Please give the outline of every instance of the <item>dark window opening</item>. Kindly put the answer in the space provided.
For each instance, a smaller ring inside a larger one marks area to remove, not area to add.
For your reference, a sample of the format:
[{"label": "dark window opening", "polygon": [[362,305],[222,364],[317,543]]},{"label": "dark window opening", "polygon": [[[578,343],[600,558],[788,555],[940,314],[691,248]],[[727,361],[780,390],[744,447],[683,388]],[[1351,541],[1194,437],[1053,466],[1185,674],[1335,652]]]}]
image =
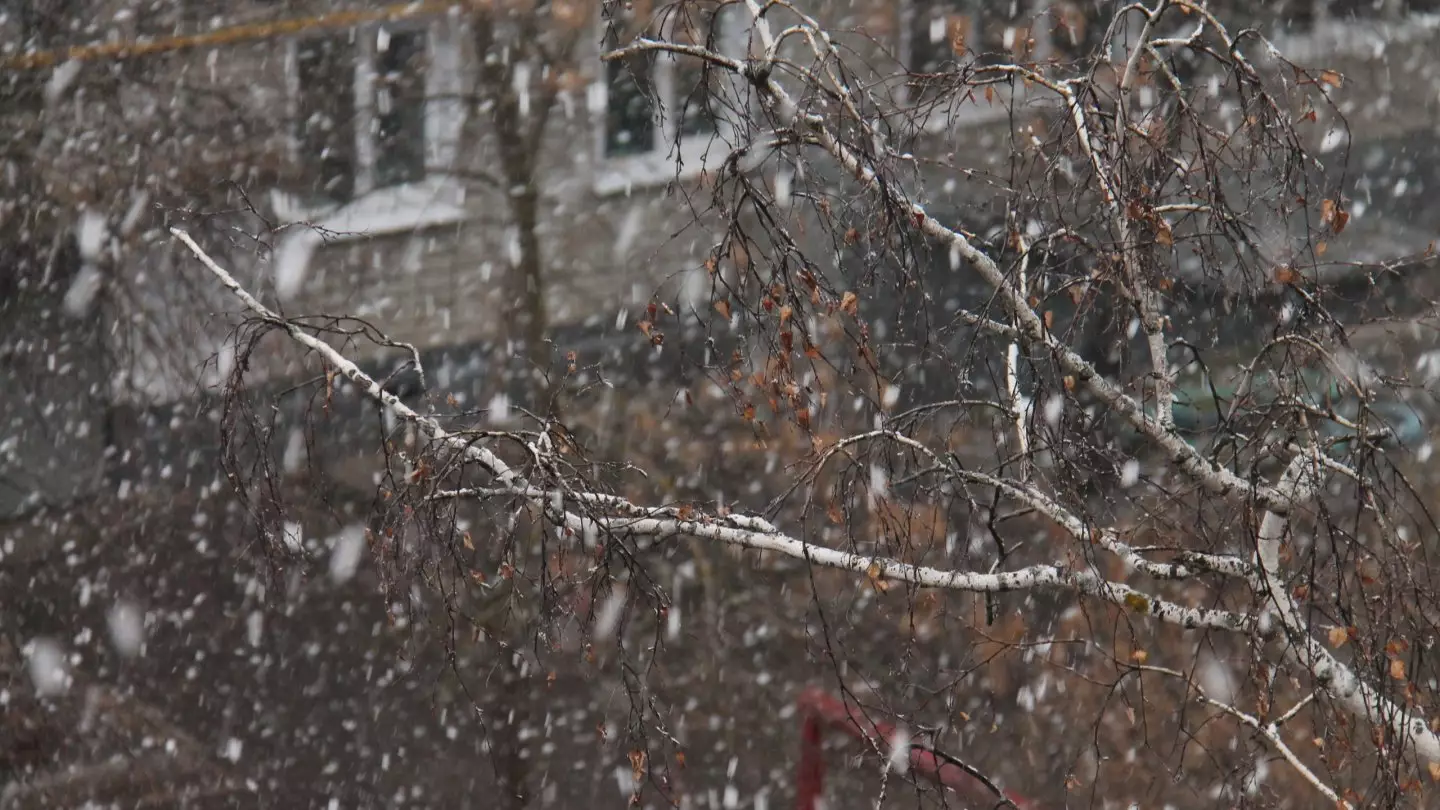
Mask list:
[{"label": "dark window opening", "polygon": [[907,91],[916,101],[929,98],[936,81],[933,77],[946,72],[961,62],[966,61],[975,42],[974,36],[977,30],[973,15],[961,13],[957,4],[932,0],[912,0],[907,27],[909,46],[907,70],[912,76]]},{"label": "dark window opening", "polygon": [[[607,103],[604,138],[604,156],[615,157],[650,153],[661,147],[661,140],[671,135],[686,137],[714,135],[719,130],[716,85],[721,76],[694,57],[682,56],[662,61],[652,53],[640,53],[607,64]],[[718,50],[724,48],[719,36],[721,6],[717,3],[705,3],[703,7],[689,6],[684,12],[670,15],[665,23],[677,41]],[[615,48],[628,41],[639,32],[618,21],[606,36],[606,48]],[[671,123],[662,131],[662,120]]]},{"label": "dark window opening", "polygon": [[1105,38],[1114,8],[1114,3],[1106,0],[1061,0],[1050,5],[1045,19],[1049,29],[1052,58],[1063,64],[1072,64],[1082,69],[1088,69],[1096,59],[1103,59],[1107,57]]},{"label": "dark window opening", "polygon": [[[6,4],[4,33],[11,35],[6,42],[0,42],[0,57],[7,59],[44,52],[64,44],[72,34],[72,21],[80,15],[76,5],[66,0],[62,2],[38,3],[34,2]],[[58,63],[43,67],[28,67],[17,70],[6,70],[0,74],[0,109],[19,112],[39,112],[44,106],[45,90]]]},{"label": "dark window opening", "polygon": [[385,187],[421,180],[425,172],[425,89],[424,82],[425,34],[422,30],[388,33],[382,31],[377,41],[376,63],[375,112],[377,133],[375,173],[375,187]]},{"label": "dark window opening", "polygon": [[657,138],[655,115],[652,102],[655,88],[654,75],[656,61],[651,54],[638,54],[607,63],[607,101],[604,150],[607,157],[614,157],[646,153],[655,150]]},{"label": "dark window opening", "polygon": [[1027,10],[1021,0],[1008,0],[997,2],[974,2],[972,15],[979,20],[979,58],[985,65],[1028,60],[1034,57],[1034,41]]},{"label": "dark window opening", "polygon": [[[717,119],[714,104],[715,93],[711,84],[717,77],[698,59],[681,57],[676,64],[674,79],[680,118],[679,131],[682,136],[709,135],[717,132]],[[676,38],[687,43],[714,49],[719,47],[716,24],[718,11],[713,9],[697,13],[684,25]]]},{"label": "dark window opening", "polygon": [[353,195],[356,166],[355,144],[356,140],[354,91],[355,57],[354,43],[346,36],[306,40],[299,42],[297,61],[300,118],[298,138],[303,169],[313,180],[315,195],[334,201],[346,201]]},{"label": "dark window opening", "polygon": [[912,4],[912,11],[909,28],[910,41],[909,72],[920,74],[936,74],[965,55],[976,44],[973,39],[976,28],[974,16],[963,13],[959,5],[931,0],[916,0]]},{"label": "dark window opening", "polygon": [[[909,45],[907,70],[916,77],[929,77],[948,72],[961,64],[1000,64],[1033,58],[1034,44],[1027,14],[1028,6],[1018,0],[912,0],[907,26]],[[911,82],[912,92],[924,92],[924,87],[934,80],[918,79]]]},{"label": "dark window opening", "polygon": [[1340,20],[1379,18],[1386,16],[1387,6],[1394,6],[1389,0],[1330,0],[1328,11],[1332,18]]}]

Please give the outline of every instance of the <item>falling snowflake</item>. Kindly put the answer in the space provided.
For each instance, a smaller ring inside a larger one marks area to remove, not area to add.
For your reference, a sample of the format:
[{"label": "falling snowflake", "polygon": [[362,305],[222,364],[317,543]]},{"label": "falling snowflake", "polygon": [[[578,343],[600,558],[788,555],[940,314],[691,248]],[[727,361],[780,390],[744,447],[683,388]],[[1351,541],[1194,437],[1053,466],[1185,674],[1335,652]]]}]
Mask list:
[{"label": "falling snowflake", "polygon": [[144,640],[144,611],[135,603],[123,600],[116,603],[107,614],[107,624],[112,645],[125,657],[132,657],[140,653]]}]

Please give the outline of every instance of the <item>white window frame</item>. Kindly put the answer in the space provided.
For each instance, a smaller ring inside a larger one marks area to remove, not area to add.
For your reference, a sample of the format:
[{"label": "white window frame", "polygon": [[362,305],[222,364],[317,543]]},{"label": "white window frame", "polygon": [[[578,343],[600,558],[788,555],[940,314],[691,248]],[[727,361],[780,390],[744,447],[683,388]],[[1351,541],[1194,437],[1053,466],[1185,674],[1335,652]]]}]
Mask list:
[{"label": "white window frame", "polygon": [[[453,14],[423,22],[369,23],[356,27],[354,79],[351,91],[355,96],[355,162],[354,195],[345,203],[308,204],[297,195],[275,189],[271,203],[281,223],[309,222],[341,239],[381,233],[396,233],[466,220],[464,185],[450,172],[457,159],[466,110],[462,97],[465,85],[460,45],[464,40],[462,20]],[[374,102],[376,39],[381,28],[389,25],[398,31],[417,30],[425,32],[425,87],[424,136],[425,174],[419,181],[374,188],[377,129]],[[301,37],[287,39],[285,54],[289,120],[297,121],[302,113],[297,65]],[[292,133],[288,145],[293,158],[303,161],[300,139]]]},{"label": "white window frame", "polygon": [[[655,54],[652,77],[654,92],[661,103],[654,108],[655,143],[649,151],[630,155],[608,156],[606,152],[609,100],[608,71],[603,70],[590,88],[596,164],[593,186],[595,194],[606,195],[627,193],[636,188],[663,186],[676,179],[685,180],[718,168],[727,156],[734,124],[725,118],[723,106],[714,108],[716,132],[678,137],[680,89],[675,86],[676,68],[680,60],[694,58],[662,52]],[[736,6],[721,6],[714,24],[720,26],[715,40],[722,53],[733,56],[740,55]]]}]

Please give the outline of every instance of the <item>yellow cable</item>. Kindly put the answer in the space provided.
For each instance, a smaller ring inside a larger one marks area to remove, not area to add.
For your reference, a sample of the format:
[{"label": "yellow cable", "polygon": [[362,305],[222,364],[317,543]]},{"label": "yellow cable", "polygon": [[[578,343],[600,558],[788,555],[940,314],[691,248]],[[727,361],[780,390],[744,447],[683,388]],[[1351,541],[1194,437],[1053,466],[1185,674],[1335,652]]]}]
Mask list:
[{"label": "yellow cable", "polygon": [[117,60],[202,47],[214,47],[332,28],[346,28],[370,22],[395,20],[426,16],[445,11],[458,5],[454,0],[433,1],[398,3],[377,10],[337,12],[309,17],[233,26],[199,34],[158,38],[149,40],[79,46],[26,53],[6,59],[3,63],[5,70],[30,70],[48,68],[65,61]]}]

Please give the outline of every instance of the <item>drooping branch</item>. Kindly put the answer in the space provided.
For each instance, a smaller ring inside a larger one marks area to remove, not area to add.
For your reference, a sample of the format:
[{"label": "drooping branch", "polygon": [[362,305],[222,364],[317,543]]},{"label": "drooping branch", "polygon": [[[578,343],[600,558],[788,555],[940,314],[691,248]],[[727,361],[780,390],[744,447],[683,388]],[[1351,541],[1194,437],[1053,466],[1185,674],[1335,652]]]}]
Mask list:
[{"label": "drooping branch", "polygon": [[[1289,533],[1291,521],[1288,515],[1272,511],[1264,516],[1257,534],[1257,562],[1266,612],[1278,618],[1289,639],[1284,655],[1297,667],[1310,673],[1322,689],[1356,717],[1381,717],[1395,736],[1412,744],[1417,754],[1426,762],[1440,763],[1440,738],[1423,717],[1392,701],[1358,676],[1312,635],[1304,613],[1291,595],[1280,569],[1281,544]],[[1284,471],[1277,487],[1298,506],[1311,502],[1324,486],[1326,469],[1334,464],[1312,448],[1308,452],[1297,454]]]},{"label": "drooping branch", "polygon": [[[1035,807],[1031,801],[1011,791],[1004,790],[985,774],[957,757],[909,741],[901,729],[891,723],[875,720],[858,706],[813,687],[805,689],[796,700],[802,719],[802,749],[797,780],[797,810],[816,810],[821,804],[824,771],[822,731],[833,730],[861,740],[892,759],[904,762],[910,770],[959,793],[968,801],[975,801],[983,806],[1006,807],[1019,810]],[[908,751],[894,750],[901,745],[908,745]]]},{"label": "drooping branch", "polygon": [[1181,680],[1187,687],[1195,692],[1199,701],[1205,705],[1210,706],[1233,718],[1252,730],[1284,759],[1309,784],[1339,810],[1351,810],[1352,805],[1343,799],[1302,761],[1292,748],[1281,737],[1280,728],[1314,698],[1313,694],[1298,703],[1283,715],[1268,723],[1257,717],[1209,695],[1202,686],[1184,673],[1164,667],[1139,665],[1136,670],[1161,674]]},{"label": "drooping branch", "polygon": [[919,441],[891,430],[876,430],[848,437],[835,443],[823,453],[812,475],[818,475],[830,458],[847,447],[863,442],[882,440],[892,442],[926,456],[937,472],[959,482],[975,484],[994,489],[1031,508],[1058,526],[1083,545],[1092,543],[1113,554],[1128,566],[1152,578],[1164,580],[1190,579],[1206,571],[1247,579],[1252,576],[1251,566],[1239,558],[1227,555],[1193,555],[1188,558],[1194,569],[1183,562],[1156,562],[1145,558],[1122,540],[1120,534],[1112,528],[1089,525],[1072,511],[1040,490],[1006,478],[962,468],[941,456]]},{"label": "drooping branch", "polygon": [[[1208,459],[1163,421],[1148,419],[1140,403],[1102,375],[1093,364],[1053,335],[1046,327],[1043,318],[1032,309],[1023,291],[1016,288],[993,258],[973,244],[961,231],[939,222],[897,182],[882,179],[875,168],[826,124],[822,116],[804,112],[772,75],[772,65],[750,62],[745,63],[710,53],[704,57],[718,66],[741,71],[782,125],[794,129],[821,146],[851,176],[887,204],[909,213],[909,219],[921,233],[947,246],[982,277],[1017,324],[1017,335],[1030,349],[1048,351],[1065,371],[1168,457],[1184,473],[1211,494],[1252,498],[1271,511],[1287,514],[1292,505],[1273,487],[1251,482]],[[605,60],[621,59],[640,51],[661,51],[695,56],[696,47],[643,38],[604,55]],[[854,123],[868,131],[869,125],[861,118]],[[764,39],[767,28],[757,25]]]}]

